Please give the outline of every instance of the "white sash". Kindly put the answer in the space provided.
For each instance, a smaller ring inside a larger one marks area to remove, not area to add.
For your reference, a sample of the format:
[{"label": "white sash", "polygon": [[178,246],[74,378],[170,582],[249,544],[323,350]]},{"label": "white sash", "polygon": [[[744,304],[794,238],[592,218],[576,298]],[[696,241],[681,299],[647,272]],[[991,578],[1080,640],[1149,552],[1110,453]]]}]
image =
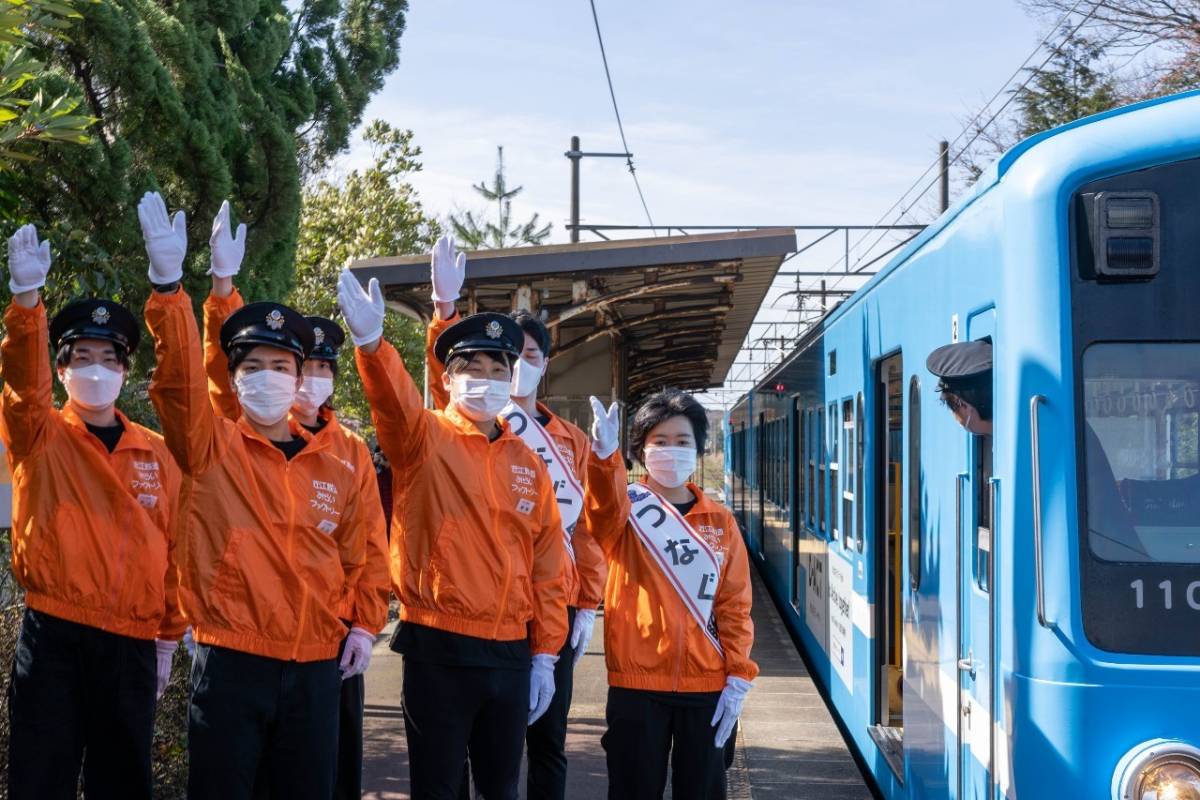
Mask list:
[{"label": "white sash", "polygon": [[501,412],[501,416],[510,423],[512,430],[546,465],[558,505],[563,528],[565,546],[570,557],[574,560],[575,554],[572,543],[572,535],[582,511],[584,492],[572,469],[565,464],[553,439],[541,424],[511,401]]},{"label": "white sash", "polygon": [[723,657],[712,609],[720,572],[719,560],[705,540],[700,537],[675,507],[643,484],[631,484],[626,488],[631,503],[629,521],[652,558],[669,580],[716,651]]}]

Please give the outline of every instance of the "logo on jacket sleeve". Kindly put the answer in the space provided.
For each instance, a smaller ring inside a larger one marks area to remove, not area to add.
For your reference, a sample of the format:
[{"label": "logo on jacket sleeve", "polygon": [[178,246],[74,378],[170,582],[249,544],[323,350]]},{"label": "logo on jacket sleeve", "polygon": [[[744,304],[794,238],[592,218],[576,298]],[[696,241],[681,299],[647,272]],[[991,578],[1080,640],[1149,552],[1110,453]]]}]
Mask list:
[{"label": "logo on jacket sleeve", "polygon": [[518,501],[516,507],[518,512],[527,515],[531,514],[535,506],[534,502],[531,499],[523,498]]}]

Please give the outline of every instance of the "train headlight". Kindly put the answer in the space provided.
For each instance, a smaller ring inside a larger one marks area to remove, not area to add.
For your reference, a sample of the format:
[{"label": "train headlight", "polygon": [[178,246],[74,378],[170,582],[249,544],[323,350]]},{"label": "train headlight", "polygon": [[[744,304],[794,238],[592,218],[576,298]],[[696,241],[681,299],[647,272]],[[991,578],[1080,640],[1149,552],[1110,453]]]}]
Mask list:
[{"label": "train headlight", "polygon": [[1113,778],[1113,800],[1200,800],[1200,749],[1176,740],[1159,739],[1146,742],[1130,750],[1119,762]]}]

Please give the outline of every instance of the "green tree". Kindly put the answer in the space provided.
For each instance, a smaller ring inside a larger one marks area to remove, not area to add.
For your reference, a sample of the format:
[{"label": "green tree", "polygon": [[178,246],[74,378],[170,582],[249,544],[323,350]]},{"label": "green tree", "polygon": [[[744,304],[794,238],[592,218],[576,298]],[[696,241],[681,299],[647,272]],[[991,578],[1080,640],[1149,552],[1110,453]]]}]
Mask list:
[{"label": "green tree", "polygon": [[[85,129],[94,121],[83,115],[74,113],[80,104],[79,92],[65,93],[50,97],[39,91],[31,97],[23,96],[22,89],[46,68],[44,49],[53,43],[62,40],[63,31],[81,17],[72,0],[10,0],[0,8],[0,170],[10,161],[31,159],[26,143],[33,141],[86,144],[90,141]],[[0,199],[0,205],[15,205],[12,197]]]},{"label": "green tree", "polygon": [[552,224],[540,226],[539,217],[536,213],[525,223],[513,223],[512,218],[512,201],[524,188],[520,186],[509,188],[504,172],[503,147],[499,146],[498,151],[497,167],[490,186],[483,181],[471,187],[486,200],[496,204],[496,222],[490,222],[470,211],[462,212],[462,216],[450,215],[450,223],[457,240],[465,249],[474,250],[486,248],[497,249],[516,246],[541,244],[550,235]]},{"label": "green tree", "polygon": [[[308,314],[333,317],[337,311],[335,288],[338,274],[349,261],[367,256],[428,253],[441,230],[436,220],[427,215],[408,177],[420,170],[420,149],[412,143],[413,132],[397,130],[379,120],[368,124],[363,136],[373,149],[371,166],[353,171],[340,180],[322,178],[311,182],[304,193],[296,261],[295,287],[288,302]],[[410,373],[420,385],[424,368],[424,328],[419,322],[391,311],[385,316],[384,336],[399,349]],[[352,347],[345,347],[340,360],[335,396],[340,416],[369,427],[371,417],[355,365]]]}]

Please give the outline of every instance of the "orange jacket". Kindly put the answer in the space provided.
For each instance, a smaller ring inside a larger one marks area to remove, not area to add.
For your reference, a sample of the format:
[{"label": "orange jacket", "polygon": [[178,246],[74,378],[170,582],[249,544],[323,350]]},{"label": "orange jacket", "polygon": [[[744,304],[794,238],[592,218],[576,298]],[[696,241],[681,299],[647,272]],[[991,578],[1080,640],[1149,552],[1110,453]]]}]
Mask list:
[{"label": "orange jacket", "polygon": [[7,334],[1,346],[3,383],[1,431],[13,480],[12,568],[30,608],[74,622],[137,639],[179,639],[187,625],[179,611],[173,535],[181,477],[161,437],[116,412],[125,431],[111,455],[69,405],[58,411],[52,404],[52,374],[46,309],[40,302],[34,309],[11,303],[4,316]]},{"label": "orange jacket", "polygon": [[[320,445],[328,445],[335,457],[352,466],[355,474],[361,476],[364,496],[354,498],[355,503],[367,504],[362,518],[368,526],[365,538],[367,550],[366,561],[358,583],[347,597],[340,616],[351,624],[377,633],[386,618],[390,589],[385,517],[380,500],[378,483],[371,454],[362,438],[340,425],[334,412],[323,408],[318,414],[326,423],[313,438]],[[227,357],[220,343],[220,329],[225,320],[244,305],[241,295],[235,288],[229,296],[222,298],[210,294],[203,305],[204,331],[204,355],[211,406],[218,415],[235,421],[241,417],[242,410],[236,394],[229,382]],[[339,529],[338,535],[349,535],[348,531]]]},{"label": "orange jacket", "polygon": [[[602,599],[607,568],[603,552],[587,532],[584,518],[581,512],[572,535],[572,545],[575,552],[574,560],[568,554],[563,560],[563,574],[568,606],[595,610]],[[540,402],[537,409],[551,420],[545,427],[564,460],[573,469],[573,473],[586,490],[586,468],[590,451],[590,441],[587,435],[575,425],[555,415]],[[430,394],[436,409],[443,410],[449,405],[449,393],[443,386],[444,365],[433,356],[433,345],[440,333],[458,321],[457,315],[449,320],[435,319],[428,325],[426,347],[427,379],[430,386]]]},{"label": "orange jacket", "polygon": [[593,456],[589,462],[589,495],[586,507],[590,531],[608,556],[609,570],[605,599],[605,650],[610,686],[654,691],[711,692],[723,690],[727,675],[752,681],[759,669],[750,657],[754,627],[750,616],[752,595],[747,555],[736,522],[727,508],[709,499],[697,485],[687,484],[698,500],[685,519],[721,557],[721,572],[712,608],[724,656],[723,662],[659,566],[655,564],[628,521],[630,503],[626,492],[627,474],[619,451],[603,461]]},{"label": "orange jacket", "polygon": [[[201,343],[190,299],[180,290],[170,294],[153,293],[146,306],[146,321],[155,341],[157,365],[149,392],[163,423],[166,442],[185,476],[179,535],[180,598],[198,642],[283,660],[312,661],[335,657],[346,630],[340,619],[366,562],[366,539],[375,507],[365,499],[374,475],[364,476],[338,455],[330,441],[319,441],[294,423],[291,430],[308,444],[290,461],[242,417],[237,423],[214,415],[207,395]],[[379,631],[383,615],[362,621],[368,630]]]},{"label": "orange jacket", "polygon": [[565,640],[567,619],[561,560],[565,558],[561,522],[547,472],[540,459],[504,424],[493,442],[453,409],[444,412],[427,410],[396,349],[383,340],[373,354],[357,349],[357,364],[371,408],[380,444],[400,479],[393,482],[395,491],[391,544],[393,583],[404,621],[479,638],[502,641],[529,639],[533,653],[558,654]]}]

